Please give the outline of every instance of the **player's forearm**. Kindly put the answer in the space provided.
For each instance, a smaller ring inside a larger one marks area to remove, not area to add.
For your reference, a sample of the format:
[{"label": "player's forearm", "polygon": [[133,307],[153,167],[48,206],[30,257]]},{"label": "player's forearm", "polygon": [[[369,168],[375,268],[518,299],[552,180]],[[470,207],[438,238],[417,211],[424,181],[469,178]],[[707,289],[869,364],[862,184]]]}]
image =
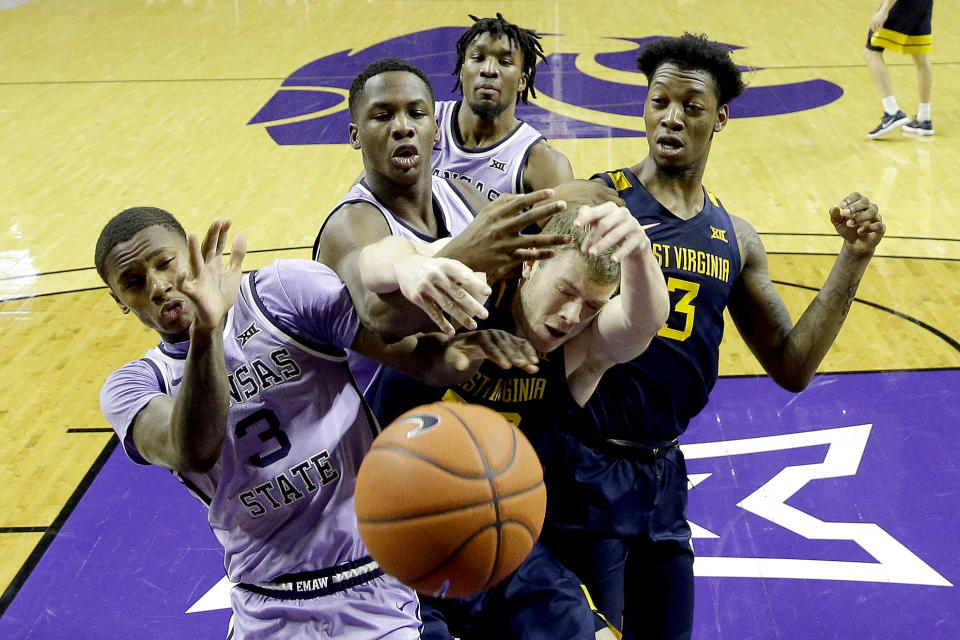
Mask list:
[{"label": "player's forearm", "polygon": [[209,470],[219,458],[224,440],[229,404],[229,384],[226,370],[222,339],[222,329],[218,328],[212,331],[194,332],[185,365],[180,391],[176,399],[171,420],[171,442],[178,470],[201,472]]},{"label": "player's forearm", "polygon": [[668,318],[670,302],[662,272],[649,247],[634,252],[623,261],[621,269],[621,282],[620,293],[614,300],[609,313],[602,313],[598,319],[600,331],[613,362],[629,361],[643,352]]},{"label": "player's forearm", "polygon": [[361,251],[358,259],[361,281],[367,289],[379,294],[390,293],[399,289],[398,269],[403,268],[403,261],[408,260],[425,259],[436,251],[426,244],[419,246],[405,238],[394,236],[390,236],[366,247]]},{"label": "player's forearm", "polygon": [[862,277],[868,266],[872,254],[856,253],[845,244],[821,290],[800,317],[785,341],[783,363],[780,374],[783,379],[776,381],[790,390],[800,390],[807,386],[836,338],[849,312]]}]

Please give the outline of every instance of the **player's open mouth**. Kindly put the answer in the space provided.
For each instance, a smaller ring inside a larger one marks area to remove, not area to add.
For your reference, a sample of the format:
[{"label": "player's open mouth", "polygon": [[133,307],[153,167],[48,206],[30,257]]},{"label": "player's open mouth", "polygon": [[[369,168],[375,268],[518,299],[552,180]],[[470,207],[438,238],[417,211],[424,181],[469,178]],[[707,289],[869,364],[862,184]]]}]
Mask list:
[{"label": "player's open mouth", "polygon": [[659,152],[664,155],[675,155],[679,153],[683,150],[684,146],[682,142],[679,138],[672,136],[662,136],[657,139],[656,143]]},{"label": "player's open mouth", "polygon": [[402,145],[395,150],[391,159],[395,165],[402,169],[410,169],[416,166],[419,162],[420,156],[417,148],[413,145]]},{"label": "player's open mouth", "polygon": [[562,332],[547,325],[544,325],[548,333],[555,339],[560,339],[566,336],[566,332]]},{"label": "player's open mouth", "polygon": [[161,318],[165,324],[171,324],[177,321],[183,314],[185,307],[182,300],[174,300],[163,305],[161,309]]}]

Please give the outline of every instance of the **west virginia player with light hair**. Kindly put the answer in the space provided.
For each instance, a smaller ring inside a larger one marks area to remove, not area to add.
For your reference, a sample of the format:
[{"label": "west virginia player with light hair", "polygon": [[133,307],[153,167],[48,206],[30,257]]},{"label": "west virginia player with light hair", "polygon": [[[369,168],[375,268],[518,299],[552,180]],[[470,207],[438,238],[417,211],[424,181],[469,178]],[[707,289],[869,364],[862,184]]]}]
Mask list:
[{"label": "west virginia player with light hair", "polygon": [[827,213],[843,243],[830,275],[795,325],[770,278],[765,250],[757,232],[743,219],[730,215],[716,196],[704,188],[702,180],[712,143],[729,121],[729,103],[743,91],[742,75],[722,45],[688,33],[678,38],[662,38],[648,44],[639,55],[638,67],[649,80],[644,109],[648,155],[636,165],[603,173],[595,177],[615,189],[649,236],[672,299],[669,319],[644,353],[627,363],[614,365],[602,378],[573,429],[562,435],[554,468],[550,490],[564,499],[550,502],[543,542],[585,581],[601,611],[611,620],[622,621],[624,638],[690,638],[693,615],[693,552],[685,514],[687,495],[685,464],[676,440],[705,405],[718,376],[718,351],[723,333],[723,311],[728,309],[741,336],[773,380],[791,392],[806,388],[844,322],[861,279],[885,230],[876,205],[856,192],[845,197]]},{"label": "west virginia player with light hair", "polygon": [[[544,465],[549,502],[568,499],[562,492],[554,492],[550,482],[553,443],[560,423],[588,402],[605,370],[641,354],[666,319],[670,300],[646,234],[627,209],[609,202],[593,207],[574,207],[553,216],[542,232],[572,235],[573,242],[557,249],[556,257],[525,262],[520,276],[501,281],[488,302],[489,315],[480,325],[506,330],[528,339],[541,356],[537,372],[481,367],[470,380],[446,389],[430,388],[388,368],[377,386],[374,408],[381,420],[390,421],[415,406],[440,400],[475,403],[497,410],[517,425],[533,443]],[[450,640],[454,638],[552,639],[584,640],[612,636],[602,621],[591,613],[591,605],[577,578],[538,543],[528,559],[510,576],[488,592],[458,600],[423,598],[424,640]],[[381,291],[399,288],[391,266],[405,250],[429,250],[393,237],[366,249],[361,260],[367,285]]]},{"label": "west virginia player with light hair", "polygon": [[383,572],[368,554],[359,535],[353,503],[357,470],[375,435],[376,424],[347,365],[346,348],[440,384],[468,378],[487,355],[503,366],[536,367],[533,348],[501,331],[468,332],[452,338],[439,333],[388,345],[360,324],[344,285],[330,268],[309,260],[278,260],[245,276],[240,272],[246,249],[242,235],[235,239],[228,264],[223,259],[230,222],[214,221],[201,245],[169,212],[147,206],[122,211],[105,225],[96,245],[95,264],[117,306],[160,334],[160,345],[111,374],[101,390],[101,407],[130,459],[140,464],[154,464],[171,469],[208,508],[208,522],[224,549],[224,566],[231,581],[231,639],[344,637],[399,640],[420,638],[419,604],[414,592]]},{"label": "west virginia player with light hair", "polygon": [[453,74],[458,78],[455,87],[462,90],[462,100],[436,102],[436,114],[439,125],[439,136],[431,161],[434,175],[462,181],[478,190],[489,201],[507,193],[525,193],[556,186],[574,179],[569,159],[550,145],[539,131],[516,117],[517,104],[537,95],[534,85],[537,61],[544,58],[539,36],[535,31],[510,23],[498,12],[494,18],[469,17],[475,22],[460,37],[456,46],[457,61]]}]

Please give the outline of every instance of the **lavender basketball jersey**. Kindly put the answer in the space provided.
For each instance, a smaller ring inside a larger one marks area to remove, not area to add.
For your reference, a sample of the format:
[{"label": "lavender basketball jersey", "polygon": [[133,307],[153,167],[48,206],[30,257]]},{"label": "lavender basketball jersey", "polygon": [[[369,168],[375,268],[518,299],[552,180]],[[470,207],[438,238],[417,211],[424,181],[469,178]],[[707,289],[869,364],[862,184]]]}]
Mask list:
[{"label": "lavender basketball jersey", "polygon": [[[366,202],[377,208],[389,227],[391,235],[404,237],[412,241],[429,243],[444,237],[456,237],[474,220],[474,212],[454,186],[444,179],[432,177],[432,192],[434,211],[438,216],[437,228],[441,230],[441,235],[435,238],[414,229],[395,215],[392,211],[377,198],[363,181],[356,183],[329,213],[327,220],[341,207],[351,203]],[[352,351],[348,353],[350,366],[360,388],[366,393],[382,367],[378,364]],[[315,249],[319,245],[319,233]]]},{"label": "lavender basketball jersey", "polygon": [[462,101],[437,101],[436,114],[439,122],[440,140],[434,146],[431,163],[434,175],[450,179],[462,180],[475,187],[491,202],[504,193],[523,193],[523,171],[531,150],[544,137],[535,129],[523,121],[504,139],[488,147],[473,149],[464,148],[457,126],[457,115],[460,108],[464,108]]},{"label": "lavender basketball jersey", "polygon": [[[223,341],[231,395],[225,438],[220,459],[208,473],[181,473],[183,481],[208,507],[209,524],[225,548],[225,566],[231,581],[264,582],[286,573],[316,570],[358,559],[368,554],[358,533],[353,501],[357,469],[373,438],[371,420],[346,365],[346,347],[351,344],[360,325],[348,294],[336,274],[324,265],[309,260],[280,260],[243,278],[240,294],[227,319]],[[151,399],[161,394],[178,395],[189,343],[161,344],[140,360],[129,363],[109,376],[101,393],[101,406],[131,459],[146,464],[134,443],[130,428],[136,416]]]}]

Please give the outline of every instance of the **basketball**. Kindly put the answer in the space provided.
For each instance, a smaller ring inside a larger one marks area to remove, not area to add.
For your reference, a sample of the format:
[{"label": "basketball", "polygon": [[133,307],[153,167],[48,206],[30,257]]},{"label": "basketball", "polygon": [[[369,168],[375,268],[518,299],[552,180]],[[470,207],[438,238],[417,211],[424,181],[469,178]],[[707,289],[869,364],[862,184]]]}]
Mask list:
[{"label": "basketball", "polygon": [[359,471],[354,499],[360,533],[371,555],[385,571],[423,594],[458,598],[486,590],[511,574],[528,556],[541,531],[545,513],[546,497],[542,468],[535,451],[525,436],[499,413],[479,405],[439,402],[414,408],[396,419],[376,438]]}]

